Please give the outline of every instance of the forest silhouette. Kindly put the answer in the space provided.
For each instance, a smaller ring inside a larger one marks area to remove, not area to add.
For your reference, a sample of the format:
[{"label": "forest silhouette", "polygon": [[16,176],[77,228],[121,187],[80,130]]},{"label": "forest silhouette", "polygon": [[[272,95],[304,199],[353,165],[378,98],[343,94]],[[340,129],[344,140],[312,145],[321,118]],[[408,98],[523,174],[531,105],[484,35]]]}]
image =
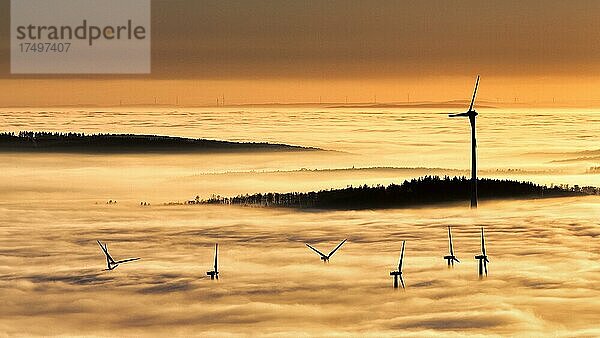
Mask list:
[{"label": "forest silhouette", "polygon": [[[240,195],[232,198],[217,196],[204,200],[197,198],[185,204],[217,204],[274,207],[306,208],[348,210],[363,209],[391,208],[452,202],[469,201],[471,192],[471,179],[464,177],[452,177],[427,176],[405,181],[401,184],[366,186],[349,186],[343,189],[322,190],[317,192],[263,193]],[[578,196],[598,194],[600,189],[593,187],[545,186],[532,183],[509,180],[489,179],[478,179],[481,199],[540,198]]]},{"label": "forest silhouette", "polygon": [[322,149],[281,144],[246,142],[236,142],[151,135],[117,134],[97,134],[46,132],[22,131],[18,133],[10,132],[0,133],[0,151],[9,152],[43,152],[106,153],[137,152],[233,152],[254,151],[318,151]]}]

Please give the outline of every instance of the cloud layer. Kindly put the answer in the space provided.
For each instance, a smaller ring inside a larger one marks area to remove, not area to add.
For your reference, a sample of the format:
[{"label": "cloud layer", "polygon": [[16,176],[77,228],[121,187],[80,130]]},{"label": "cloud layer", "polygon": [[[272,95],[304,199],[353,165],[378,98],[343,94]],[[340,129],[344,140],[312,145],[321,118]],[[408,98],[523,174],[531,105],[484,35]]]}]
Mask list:
[{"label": "cloud layer", "polygon": [[[0,291],[4,304],[0,312],[0,330],[10,335],[154,335],[319,334],[407,334],[421,336],[463,334],[551,334],[594,333],[595,316],[600,309],[600,294],[595,286],[600,274],[594,263],[600,251],[596,207],[590,198],[484,204],[477,213],[465,213],[464,207],[421,210],[316,213],[243,208],[181,207],[159,207],[148,213],[126,206],[111,208],[102,205],[85,208],[32,205],[2,205],[5,217],[0,235],[3,245],[0,257]],[[479,250],[478,226],[486,227],[491,276],[479,282],[473,257]],[[405,268],[406,292],[392,290],[388,273],[396,264],[402,239],[407,241]],[[114,258],[142,257],[141,261],[125,264],[111,272],[104,272],[104,258],[94,240],[105,240]],[[462,263],[452,270],[447,269],[442,258],[447,249],[445,225],[454,225],[455,250]],[[306,241],[326,251],[347,236],[349,242],[325,265],[302,244]],[[204,273],[211,267],[214,242],[220,242],[221,280],[211,282]],[[569,316],[563,314],[568,306]]]}]

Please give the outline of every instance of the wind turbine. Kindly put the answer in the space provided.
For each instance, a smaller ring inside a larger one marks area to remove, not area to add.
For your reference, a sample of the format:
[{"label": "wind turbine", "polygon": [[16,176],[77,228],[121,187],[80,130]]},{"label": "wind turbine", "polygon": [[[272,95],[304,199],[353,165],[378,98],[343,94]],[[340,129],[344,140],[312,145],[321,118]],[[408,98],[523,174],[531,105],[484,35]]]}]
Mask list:
[{"label": "wind turbine", "polygon": [[486,253],[485,247],[484,230],[482,226],[481,231],[481,246],[482,254],[480,255],[475,256],[475,257],[479,262],[479,266],[478,270],[480,279],[483,275],[484,270],[485,272],[486,277],[488,273],[487,268],[487,263],[489,263],[488,257]]},{"label": "wind turbine", "polygon": [[453,266],[454,266],[454,262],[460,263],[460,262],[454,254],[452,238],[451,232],[451,228],[452,227],[448,226],[449,246],[450,255],[444,256],[444,259],[447,260],[448,264],[448,267]]},{"label": "wind turbine", "polygon": [[468,111],[464,113],[454,114],[450,114],[449,117],[468,117],[470,122],[471,127],[472,141],[472,183],[471,204],[471,208],[477,208],[478,201],[477,192],[477,159],[476,150],[477,146],[476,141],[476,118],[478,114],[474,109],[474,104],[478,88],[480,78],[478,75],[477,78],[475,88],[470,106]]},{"label": "wind turbine", "polygon": [[402,274],[403,274],[402,270],[403,260],[405,245],[405,241],[403,241],[401,253],[399,261],[398,270],[396,271],[391,271],[389,276],[393,276],[394,280],[394,288],[398,288],[399,287],[398,282],[399,278],[403,289],[405,289],[405,286]]},{"label": "wind turbine", "polygon": [[218,271],[218,243],[216,243],[215,246],[215,252],[214,265],[214,269],[213,271],[209,271],[208,270],[207,275],[211,277],[211,280],[214,280],[216,277],[217,281],[219,277],[218,276],[219,272]]},{"label": "wind turbine", "polygon": [[321,256],[320,259],[325,263],[329,262],[329,260],[334,253],[348,240],[346,239],[345,239],[334,249],[327,255],[324,254],[315,248],[310,245],[306,243],[304,244],[308,247],[314,251]]},{"label": "wind turbine", "polygon": [[104,270],[109,271],[111,271],[117,268],[119,264],[139,260],[142,258],[133,258],[117,261],[116,261],[112,258],[108,252],[107,245],[108,244],[102,244],[98,239],[97,242],[106,256],[107,265],[107,269]]}]

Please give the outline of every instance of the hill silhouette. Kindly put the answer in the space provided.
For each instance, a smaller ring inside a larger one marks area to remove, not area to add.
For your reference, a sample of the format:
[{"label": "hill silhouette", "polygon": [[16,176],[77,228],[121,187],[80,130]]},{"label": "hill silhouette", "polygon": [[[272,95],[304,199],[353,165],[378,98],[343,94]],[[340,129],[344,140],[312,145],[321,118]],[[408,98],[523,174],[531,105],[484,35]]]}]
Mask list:
[{"label": "hill silhouette", "polygon": [[27,131],[16,133],[0,133],[0,152],[55,152],[78,153],[124,153],[147,152],[189,152],[193,153],[236,152],[262,152],[285,151],[321,151],[321,149],[280,144],[244,142],[236,142],[151,135],[115,134],[95,134],[87,135],[82,133],[33,132]]},{"label": "hill silhouette", "polygon": [[[462,201],[470,201],[471,181],[465,177],[453,177],[425,176],[425,177],[408,180],[399,185],[394,184],[387,186],[369,186],[365,185],[356,187],[351,186],[341,189],[322,190],[317,192],[266,193],[262,194],[242,195],[230,198],[215,196],[207,200],[199,200],[189,201],[188,204],[215,204],[282,207],[348,210],[388,208],[393,208]],[[589,187],[583,188],[578,187],[558,186],[547,187],[529,182],[521,182],[509,180],[485,179],[478,179],[479,199],[539,198],[577,196],[598,194],[598,188]]]}]

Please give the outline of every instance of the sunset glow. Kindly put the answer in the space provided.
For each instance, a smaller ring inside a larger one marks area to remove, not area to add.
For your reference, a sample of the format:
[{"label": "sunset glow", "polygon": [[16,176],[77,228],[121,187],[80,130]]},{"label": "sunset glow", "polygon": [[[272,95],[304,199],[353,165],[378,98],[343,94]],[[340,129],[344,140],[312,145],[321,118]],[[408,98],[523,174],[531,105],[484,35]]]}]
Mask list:
[{"label": "sunset glow", "polygon": [[[84,336],[93,337],[598,337],[600,305],[600,39],[600,1],[295,0],[262,1],[142,0],[0,0],[0,275],[0,337]],[[75,27],[84,21],[95,27],[118,27],[119,22],[134,22],[143,39],[113,39],[111,31],[94,39],[20,39],[17,25]]]}]

